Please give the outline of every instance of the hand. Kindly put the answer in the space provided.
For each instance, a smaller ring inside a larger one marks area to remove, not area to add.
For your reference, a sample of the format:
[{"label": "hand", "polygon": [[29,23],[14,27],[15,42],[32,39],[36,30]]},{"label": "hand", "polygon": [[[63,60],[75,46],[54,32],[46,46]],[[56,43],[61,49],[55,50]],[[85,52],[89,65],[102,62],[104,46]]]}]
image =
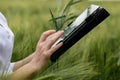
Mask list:
[{"label": "hand", "polygon": [[51,30],[44,32],[41,36],[36,48],[36,50],[34,54],[35,54],[32,61],[34,61],[35,64],[37,62],[39,66],[44,66],[48,61],[50,57],[55,51],[61,47],[63,43],[62,42],[57,45],[53,47],[51,46],[55,43],[56,39],[57,41],[59,37],[60,38],[64,33],[64,31],[60,31],[56,32],[55,30]]}]

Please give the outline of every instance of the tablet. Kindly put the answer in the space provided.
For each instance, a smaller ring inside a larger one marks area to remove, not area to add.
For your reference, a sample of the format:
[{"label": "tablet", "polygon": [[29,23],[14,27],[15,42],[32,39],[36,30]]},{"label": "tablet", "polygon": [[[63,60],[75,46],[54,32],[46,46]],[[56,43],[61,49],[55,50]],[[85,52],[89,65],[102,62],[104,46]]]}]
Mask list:
[{"label": "tablet", "polygon": [[64,34],[54,43],[52,47],[53,47],[62,41],[63,43],[63,44],[57,51],[52,54],[50,58],[52,62],[54,62],[67,50],[71,47],[84,36],[96,26],[100,23],[106,18],[110,15],[104,8],[97,5],[91,5],[86,9],[70,24],[64,29]]}]

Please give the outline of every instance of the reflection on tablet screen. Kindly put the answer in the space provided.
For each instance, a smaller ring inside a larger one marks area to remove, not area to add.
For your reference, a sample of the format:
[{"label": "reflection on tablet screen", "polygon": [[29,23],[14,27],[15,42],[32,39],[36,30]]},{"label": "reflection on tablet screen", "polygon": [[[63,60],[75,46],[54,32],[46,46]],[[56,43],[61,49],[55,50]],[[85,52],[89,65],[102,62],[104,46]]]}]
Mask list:
[{"label": "reflection on tablet screen", "polygon": [[63,39],[67,36],[77,27],[84,21],[85,21],[85,19],[95,11],[99,6],[93,5],[92,5],[86,9],[83,13],[78,16],[78,18],[76,18],[76,20],[64,30],[64,35],[62,37]]}]

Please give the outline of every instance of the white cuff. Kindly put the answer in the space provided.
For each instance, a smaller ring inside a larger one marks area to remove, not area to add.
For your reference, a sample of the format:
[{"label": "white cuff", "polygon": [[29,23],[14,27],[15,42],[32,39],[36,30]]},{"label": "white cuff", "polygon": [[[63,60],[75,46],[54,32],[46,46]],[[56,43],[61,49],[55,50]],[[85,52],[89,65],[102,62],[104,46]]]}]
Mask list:
[{"label": "white cuff", "polygon": [[13,71],[13,70],[15,63],[10,63],[7,73],[7,74],[11,74]]}]

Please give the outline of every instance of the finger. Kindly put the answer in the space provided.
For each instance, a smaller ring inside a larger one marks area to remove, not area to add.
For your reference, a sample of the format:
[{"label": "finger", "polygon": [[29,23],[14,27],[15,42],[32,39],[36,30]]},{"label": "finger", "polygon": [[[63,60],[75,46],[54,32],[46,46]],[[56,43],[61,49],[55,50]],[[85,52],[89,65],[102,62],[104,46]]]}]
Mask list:
[{"label": "finger", "polygon": [[59,31],[55,33],[50,36],[49,37],[46,41],[47,50],[48,49],[50,49],[53,44],[64,34],[64,31]]},{"label": "finger", "polygon": [[55,46],[50,49],[50,56],[63,45],[63,42],[60,42],[59,44]]},{"label": "finger", "polygon": [[43,33],[42,34],[40,38],[40,42],[41,42],[45,41],[48,36],[56,32],[56,30],[49,30]]}]

